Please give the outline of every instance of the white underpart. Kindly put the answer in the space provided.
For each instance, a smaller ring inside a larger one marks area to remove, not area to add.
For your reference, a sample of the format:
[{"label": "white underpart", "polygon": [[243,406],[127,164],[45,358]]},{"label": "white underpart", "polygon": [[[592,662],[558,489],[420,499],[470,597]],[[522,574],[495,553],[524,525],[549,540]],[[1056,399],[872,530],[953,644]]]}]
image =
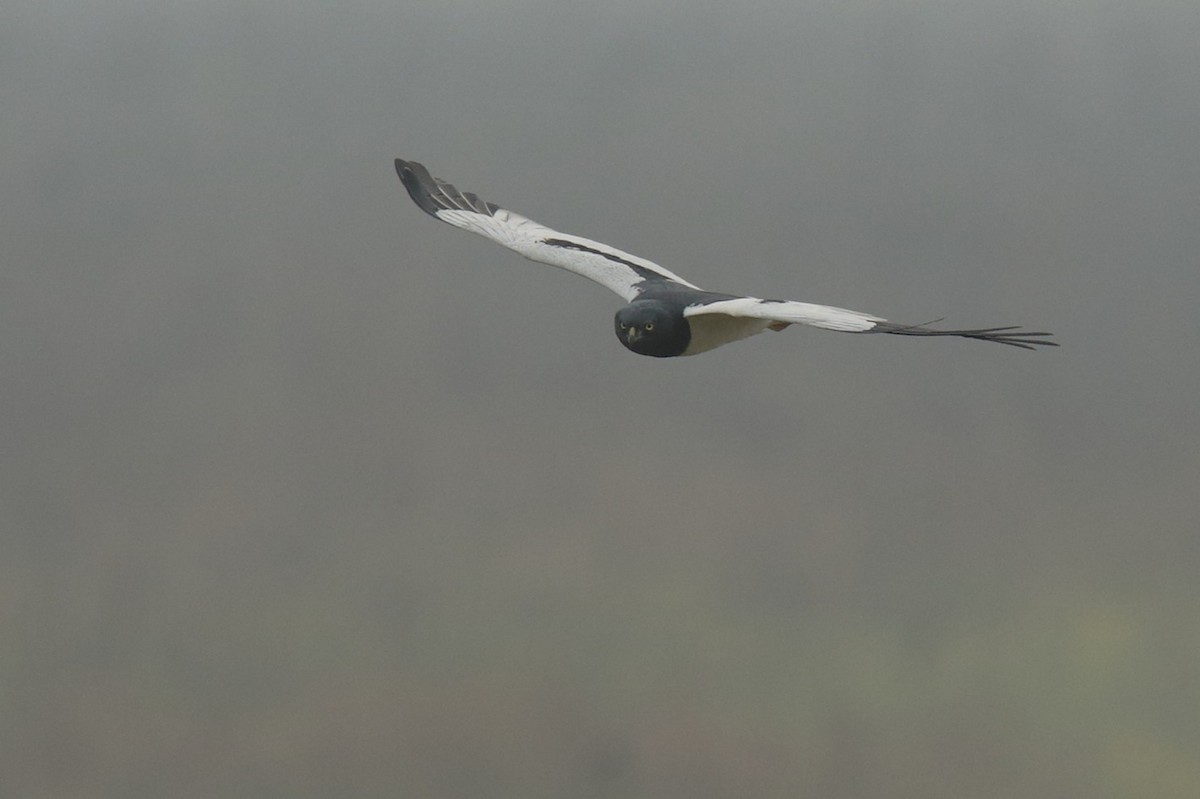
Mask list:
[{"label": "white underpart", "polygon": [[[635,287],[644,280],[635,270],[604,255],[610,255],[688,287],[697,287],[651,261],[629,254],[605,244],[577,236],[558,232],[516,213],[498,208],[493,215],[460,210],[438,210],[436,216],[440,220],[490,239],[532,260],[561,268],[597,282],[629,301],[639,294]],[[596,251],[592,252],[544,243],[548,238],[564,241]]]},{"label": "white underpart", "polygon": [[708,316],[723,316],[746,320],[765,321],[764,328],[771,323],[802,324],[830,330],[849,332],[867,332],[886,320],[876,316],[842,308],[795,301],[765,301],[751,297],[741,297],[712,303],[690,306],[684,310],[684,316],[688,317],[694,332],[699,321]]},{"label": "white underpart", "polygon": [[691,332],[691,337],[688,346],[682,354],[686,356],[702,353],[731,342],[750,337],[764,331],[773,323],[768,320],[745,317],[737,317],[718,313],[693,316],[688,319]]}]

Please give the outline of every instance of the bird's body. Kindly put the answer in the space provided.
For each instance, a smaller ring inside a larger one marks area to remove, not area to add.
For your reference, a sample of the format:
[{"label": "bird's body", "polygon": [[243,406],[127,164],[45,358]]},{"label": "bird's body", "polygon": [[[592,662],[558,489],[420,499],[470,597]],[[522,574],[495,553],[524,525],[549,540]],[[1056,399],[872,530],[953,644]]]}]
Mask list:
[{"label": "bird's body", "polygon": [[996,342],[1027,349],[1058,345],[1045,339],[1049,333],[1020,331],[1016,326],[977,329],[943,330],[920,325],[900,326],[879,317],[842,308],[787,300],[771,300],[705,291],[659,265],[595,241],[555,231],[433,177],[422,164],[395,159],[396,171],[414,202],[433,217],[491,239],[527,257],[587,277],[620,295],[628,304],[617,311],[613,326],[620,342],[634,353],[656,357],[671,357],[698,354],[770,329],[779,330],[796,323],[835,331],[920,336],[955,336]]}]

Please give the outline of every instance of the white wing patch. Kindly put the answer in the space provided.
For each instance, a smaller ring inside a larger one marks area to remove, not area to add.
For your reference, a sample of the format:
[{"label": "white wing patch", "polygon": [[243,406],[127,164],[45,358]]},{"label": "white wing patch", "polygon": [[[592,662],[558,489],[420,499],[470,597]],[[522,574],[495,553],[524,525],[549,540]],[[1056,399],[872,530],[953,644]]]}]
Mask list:
[{"label": "white wing patch", "polygon": [[684,317],[696,317],[712,314],[719,314],[733,317],[757,319],[782,324],[802,324],[825,329],[846,332],[868,332],[886,320],[879,317],[851,310],[835,307],[796,301],[766,300],[750,297],[742,297],[686,307]]},{"label": "white wing patch", "polygon": [[650,283],[667,281],[691,288],[698,288],[659,265],[596,241],[558,232],[516,213],[482,200],[474,194],[461,191],[449,183],[433,177],[422,164],[396,159],[396,169],[411,197],[423,210],[444,222],[487,238],[515,251],[529,259],[564,269],[599,283],[630,302]]},{"label": "white wing patch", "polygon": [[569,234],[560,233],[514,212],[499,208],[492,216],[461,210],[440,210],[435,214],[438,219],[492,240],[534,261],[561,268],[592,280],[613,291],[628,301],[636,297],[647,278],[667,280],[692,288],[696,287],[668,270],[650,261],[624,252],[605,244]]}]

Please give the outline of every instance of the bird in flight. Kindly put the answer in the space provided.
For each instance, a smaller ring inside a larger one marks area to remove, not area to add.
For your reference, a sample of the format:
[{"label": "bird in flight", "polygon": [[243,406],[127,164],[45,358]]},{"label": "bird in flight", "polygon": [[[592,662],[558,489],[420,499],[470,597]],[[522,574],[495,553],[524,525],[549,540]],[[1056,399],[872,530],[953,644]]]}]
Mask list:
[{"label": "bird in flight", "polygon": [[1022,331],[1019,326],[968,329],[937,329],[924,324],[903,326],[863,312],[804,302],[758,298],[705,291],[655,263],[595,241],[551,229],[436,178],[421,163],[396,159],[394,167],[413,201],[425,212],[444,222],[488,238],[532,260],[555,266],[589,279],[615,292],[628,303],[615,314],[614,329],[622,345],[637,354],[656,357],[690,356],[769,330],[778,331],[796,323],[834,331],[919,336],[954,336],[994,342],[1027,349],[1058,344],[1047,339],[1050,333]]}]

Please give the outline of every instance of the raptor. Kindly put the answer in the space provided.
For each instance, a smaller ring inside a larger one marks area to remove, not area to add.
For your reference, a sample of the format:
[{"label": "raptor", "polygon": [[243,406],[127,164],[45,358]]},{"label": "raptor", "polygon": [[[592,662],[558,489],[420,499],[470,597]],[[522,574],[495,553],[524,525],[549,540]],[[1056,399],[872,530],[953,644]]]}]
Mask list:
[{"label": "raptor", "polygon": [[1058,345],[1048,339],[1051,333],[1026,331],[1017,326],[941,330],[925,324],[912,325],[898,324],[873,315],[837,307],[790,300],[766,299],[703,290],[658,264],[596,241],[554,230],[432,176],[421,163],[396,159],[394,167],[413,201],[425,212],[444,222],[488,238],[532,260],[564,269],[599,283],[624,299],[628,303],[616,312],[613,326],[620,342],[636,354],[658,357],[694,355],[763,332],[800,324],[833,331],[927,337],[950,336],[994,342],[1026,349]]}]

